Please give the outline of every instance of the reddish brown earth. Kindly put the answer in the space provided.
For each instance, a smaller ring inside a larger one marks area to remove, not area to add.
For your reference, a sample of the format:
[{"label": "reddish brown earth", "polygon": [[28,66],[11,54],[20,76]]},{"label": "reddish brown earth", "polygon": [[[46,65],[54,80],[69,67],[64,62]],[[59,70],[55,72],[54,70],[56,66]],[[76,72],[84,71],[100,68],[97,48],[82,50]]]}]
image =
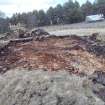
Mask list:
[{"label": "reddish brown earth", "polygon": [[91,41],[86,40],[80,37],[74,36],[64,36],[60,37],[54,36],[53,36],[39,40],[33,40],[35,39],[25,42],[9,42],[9,44],[1,49],[0,52],[0,70],[1,72],[5,72],[10,69],[17,68],[26,68],[30,70],[35,69],[43,69],[52,71],[61,70],[67,70],[73,73],[83,73],[90,74],[94,72],[95,71],[105,71],[105,61],[104,57],[98,56],[96,54],[89,50],[90,46],[92,46],[93,42]]}]

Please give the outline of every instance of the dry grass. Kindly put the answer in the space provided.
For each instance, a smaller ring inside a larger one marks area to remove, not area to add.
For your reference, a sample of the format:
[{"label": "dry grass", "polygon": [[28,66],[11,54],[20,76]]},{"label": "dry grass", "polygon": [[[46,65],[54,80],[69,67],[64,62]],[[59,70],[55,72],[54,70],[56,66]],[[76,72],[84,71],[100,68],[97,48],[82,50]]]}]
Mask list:
[{"label": "dry grass", "polygon": [[67,35],[68,34],[69,35],[74,34],[82,36],[80,35],[84,36],[82,35],[91,35],[93,33],[99,33],[101,35],[105,35],[105,22],[97,22],[95,23],[80,23],[68,25],[58,25],[52,26],[40,27],[42,28],[49,32],[50,34],[61,35]]}]

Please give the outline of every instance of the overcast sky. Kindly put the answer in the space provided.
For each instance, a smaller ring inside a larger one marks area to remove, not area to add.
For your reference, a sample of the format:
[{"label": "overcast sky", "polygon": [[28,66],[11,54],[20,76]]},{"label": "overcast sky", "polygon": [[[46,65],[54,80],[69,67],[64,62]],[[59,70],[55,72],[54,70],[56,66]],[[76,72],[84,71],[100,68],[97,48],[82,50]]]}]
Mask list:
[{"label": "overcast sky", "polygon": [[[37,10],[42,9],[46,10],[51,6],[55,6],[60,3],[61,4],[62,4],[67,1],[69,0],[0,0],[0,11],[5,12],[7,16],[12,16],[12,14],[17,12],[17,13],[21,12],[19,13],[32,11],[36,9]],[[76,0],[81,4],[87,1],[88,0]],[[91,0],[89,1],[93,1],[95,0]]]}]

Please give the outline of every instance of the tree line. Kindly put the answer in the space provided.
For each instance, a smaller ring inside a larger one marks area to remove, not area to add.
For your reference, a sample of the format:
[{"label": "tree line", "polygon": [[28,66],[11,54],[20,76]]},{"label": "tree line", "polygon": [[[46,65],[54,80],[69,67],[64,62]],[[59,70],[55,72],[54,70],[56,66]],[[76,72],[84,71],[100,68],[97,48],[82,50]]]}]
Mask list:
[{"label": "tree line", "polygon": [[[67,0],[69,1],[63,4],[64,5],[59,4],[55,7],[50,7],[46,12],[43,10],[38,10],[40,11],[35,10],[31,12],[25,13],[20,14],[20,13],[13,14],[13,15],[9,20],[9,23],[13,24],[11,25],[15,25],[19,23],[26,25],[25,26],[25,27],[30,28],[41,26],[50,25],[51,25],[68,24],[81,22],[85,20],[85,18],[87,15],[100,14],[104,14],[105,17],[105,0],[95,0],[94,3],[92,3],[88,1],[80,6],[79,2],[77,1],[73,2],[72,0]],[[6,20],[7,22],[8,20],[8,19]]]},{"label": "tree line", "polygon": [[7,18],[5,18],[5,12],[4,14],[1,10],[0,13],[0,33],[3,33],[9,31],[9,21],[11,21]]},{"label": "tree line", "polygon": [[45,12],[46,11],[40,10],[39,11],[35,10],[33,12],[25,13],[19,14],[21,13],[15,14],[14,14],[12,18],[11,17],[10,22],[13,24],[22,23],[26,25],[26,27],[31,28],[37,26],[53,25],[60,24],[68,24],[80,22],[85,20],[85,17],[88,15],[100,13],[104,14],[105,17],[105,0],[95,0],[94,3],[92,3],[88,1],[81,6],[80,6],[79,2],[75,1],[74,3],[72,0],[70,0],[62,5],[58,4],[55,8],[51,7]]}]

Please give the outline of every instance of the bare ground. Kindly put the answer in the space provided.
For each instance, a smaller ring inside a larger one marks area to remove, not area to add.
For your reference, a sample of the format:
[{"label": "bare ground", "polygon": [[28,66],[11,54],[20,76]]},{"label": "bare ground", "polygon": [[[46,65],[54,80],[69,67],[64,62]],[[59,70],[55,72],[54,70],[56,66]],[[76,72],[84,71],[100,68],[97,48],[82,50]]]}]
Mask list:
[{"label": "bare ground", "polygon": [[[91,74],[95,71],[100,70],[105,71],[105,58],[104,60],[105,55],[104,46],[101,46],[97,45],[97,43],[90,40],[91,39],[86,39],[76,36],[51,36],[44,39],[38,40],[30,40],[27,42],[16,42],[17,40],[11,42],[7,44],[7,45],[0,49],[0,72],[4,72],[9,70],[7,69],[19,68],[38,69],[43,69],[53,71],[63,70],[64,69],[70,72],[75,73],[82,73]],[[97,57],[101,55],[103,57],[99,58],[101,57]]]}]

